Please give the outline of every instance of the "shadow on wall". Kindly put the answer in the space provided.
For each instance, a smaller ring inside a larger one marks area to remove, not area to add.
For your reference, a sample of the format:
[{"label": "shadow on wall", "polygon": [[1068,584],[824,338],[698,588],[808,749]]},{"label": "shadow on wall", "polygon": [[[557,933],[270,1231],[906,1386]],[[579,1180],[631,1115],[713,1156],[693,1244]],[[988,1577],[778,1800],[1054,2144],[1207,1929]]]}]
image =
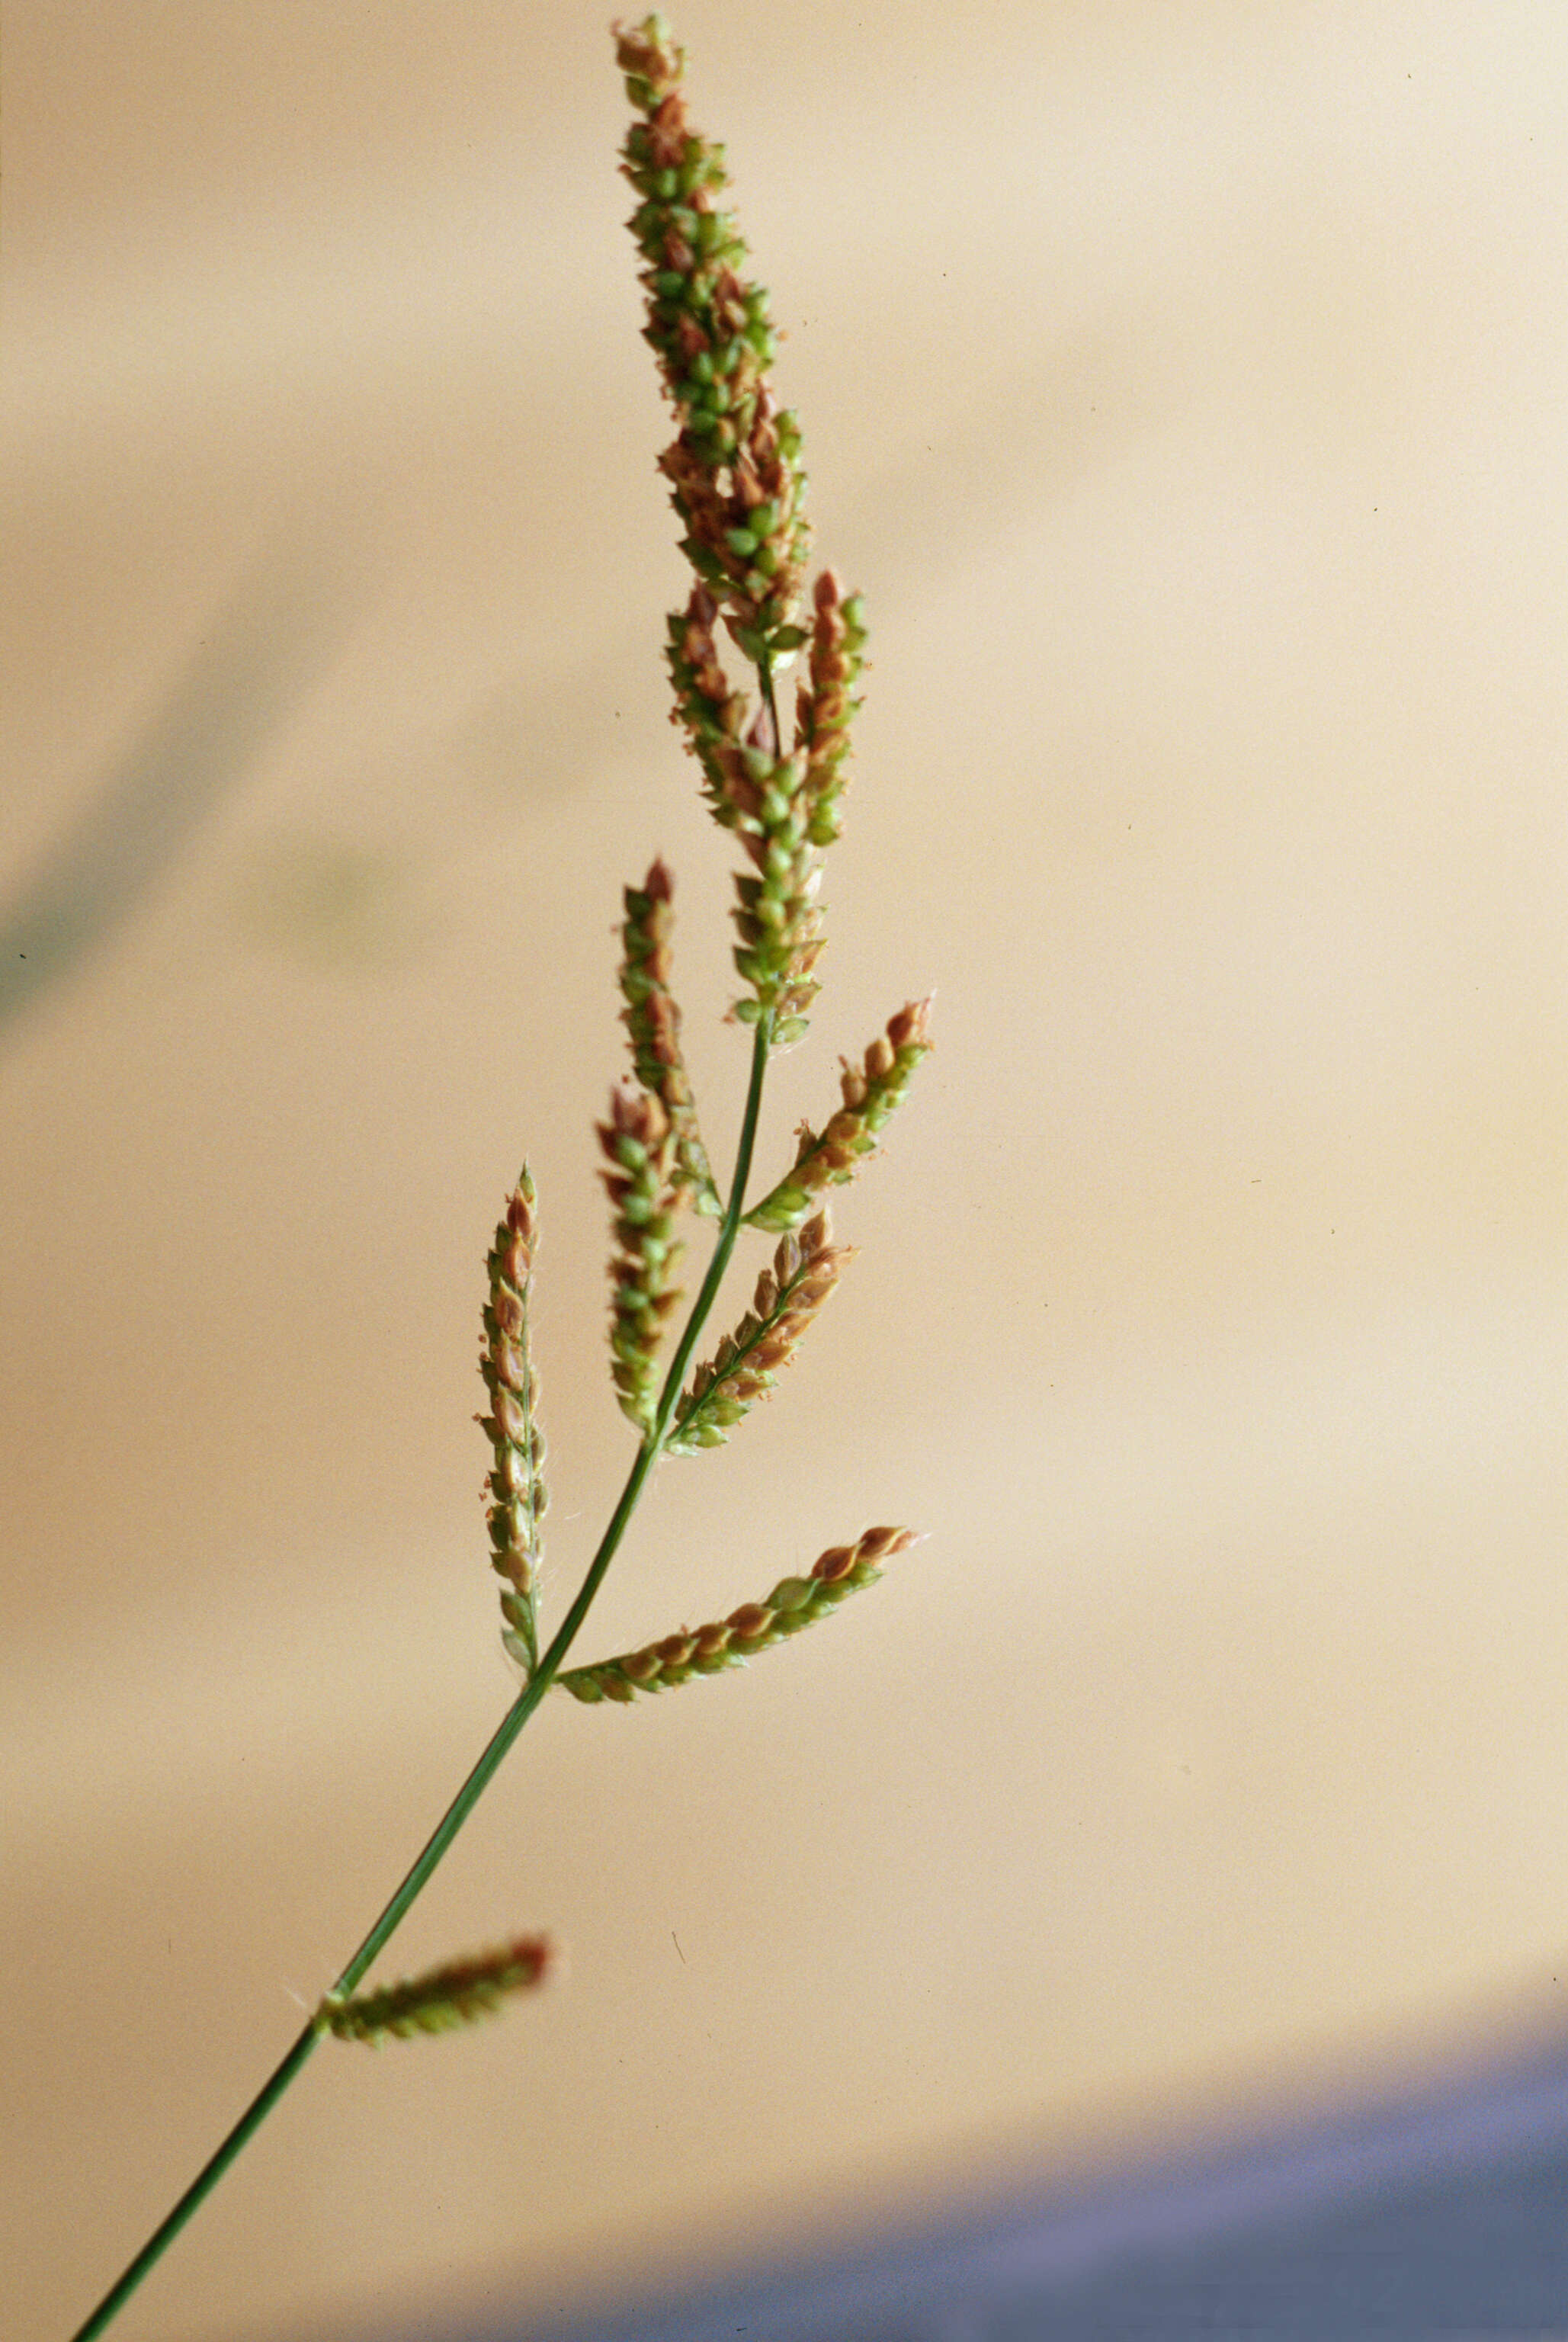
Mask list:
[{"label": "shadow on wall", "polygon": [[296,584],[275,569],[245,586],[221,614],[168,696],[108,771],[77,816],[13,898],[0,903],[0,1028],[6,1026],[90,962],[157,892],[216,805],[238,786],[264,744],[299,699],[325,657],[320,609],[308,609]]}]

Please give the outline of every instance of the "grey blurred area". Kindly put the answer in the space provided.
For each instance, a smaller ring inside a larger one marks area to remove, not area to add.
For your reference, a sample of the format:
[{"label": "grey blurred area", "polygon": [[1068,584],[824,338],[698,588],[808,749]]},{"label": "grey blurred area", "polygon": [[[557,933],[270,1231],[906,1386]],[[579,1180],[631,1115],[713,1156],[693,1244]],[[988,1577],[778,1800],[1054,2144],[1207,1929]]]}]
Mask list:
[{"label": "grey blurred area", "polygon": [[1420,2096],[1221,2147],[1198,2148],[1074,2193],[1027,2197],[838,2260],[782,2267],[722,2289],[570,2327],[520,2316],[470,2334],[473,2342],[1209,2342],[1237,2336],[1265,2342],[1496,2342],[1504,2335],[1545,2342],[1568,2331],[1568,2044],[1553,2043],[1526,2061],[1428,2087]]}]

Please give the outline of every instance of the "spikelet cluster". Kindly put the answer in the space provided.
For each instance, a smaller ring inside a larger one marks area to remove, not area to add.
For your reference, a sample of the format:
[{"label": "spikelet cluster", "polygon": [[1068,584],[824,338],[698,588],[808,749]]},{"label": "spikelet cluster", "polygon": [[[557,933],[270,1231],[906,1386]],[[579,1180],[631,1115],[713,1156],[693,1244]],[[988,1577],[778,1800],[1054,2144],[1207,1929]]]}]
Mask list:
[{"label": "spikelet cluster", "polygon": [[554,1957],[548,1938],[525,1936],[490,1951],[450,1962],[418,1977],[345,1999],[327,1995],[319,2006],[315,2017],[317,2030],[375,2047],[385,2039],[457,2030],[497,2012],[507,1996],[539,1986],[547,1973]]},{"label": "spikelet cluster", "polygon": [[[837,836],[847,735],[864,639],[863,609],[829,571],[815,583],[812,628],[795,623],[809,542],[798,425],[776,402],[766,375],[775,349],[764,294],[744,275],[745,248],[726,209],[723,151],[691,128],[682,84],[685,56],[656,13],[631,30],[616,27],[617,55],[637,117],[627,135],[622,168],[641,199],[629,223],[643,256],[650,341],[680,427],[661,461],[684,534],[681,544],[698,577],[684,611],[671,616],[666,650],[678,722],[703,771],[704,793],[716,819],[739,834],[751,866],[737,876],[735,964],[750,989],[734,1009],[744,1022],[765,1021],[781,1046],[800,1038],[817,985],[813,972],[823,948],[817,850]],[[809,679],[798,692],[794,739],[786,750],[773,696],[772,668],[810,641]],[[734,641],[760,671],[764,693],[755,711],[725,676],[714,634],[721,615]]]},{"label": "spikelet cluster", "polygon": [[832,1547],[821,1556],[808,1576],[785,1578],[760,1603],[744,1605],[724,1620],[682,1631],[627,1655],[562,1673],[555,1682],[583,1703],[629,1702],[638,1695],[675,1687],[695,1676],[711,1675],[743,1665],[753,1655],[796,1634],[834,1610],[852,1593],[876,1581],[884,1563],[915,1541],[914,1531],[881,1526],[868,1530],[854,1546]]},{"label": "spikelet cluster", "polygon": [[697,1369],[691,1386],[678,1403],[664,1452],[680,1456],[724,1444],[735,1424],[774,1386],[779,1370],[789,1362],[806,1329],[833,1290],[852,1249],[833,1246],[829,1213],[824,1208],[796,1235],[785,1235],[776,1249],[772,1267],[760,1276],[751,1308],[733,1332],[723,1339],[713,1359]]},{"label": "spikelet cluster", "polygon": [[665,1323],[683,1297],[670,1281],[681,1250],[673,1235],[678,1157],[669,1119],[656,1096],[617,1089],[612,1093],[610,1117],[597,1131],[609,1166],[602,1172],[614,1210],[617,1251],[610,1261],[612,1375],[623,1412],[645,1434],[652,1426],[657,1398],[656,1361]]},{"label": "spikelet cluster", "polygon": [[734,687],[723,666],[714,632],[720,611],[714,595],[700,581],[692,590],[685,610],[668,616],[665,656],[674,696],[670,720],[682,731],[702,770],[704,795],[715,819],[726,827],[735,827],[736,813],[730,793],[742,773],[740,752],[751,706],[746,695]]},{"label": "spikelet cluster", "polygon": [[534,1184],[524,1165],[488,1256],[488,1296],[483,1314],[481,1371],[491,1402],[491,1414],[478,1419],[493,1444],[494,1462],[487,1485],[491,1501],[487,1514],[493,1566],[502,1579],[503,1643],[530,1676],[537,1662],[536,1618],[543,1520],[548,1499],[543,1476],[545,1446],[538,1417],[539,1382],[531,1360],[529,1322],[537,1232]]},{"label": "spikelet cluster", "polygon": [[[736,967],[750,986],[750,996],[736,1004],[736,1015],[745,1023],[770,1015],[774,1038],[783,1046],[799,1038],[817,986],[813,972],[823,947],[817,896],[821,872],[813,839],[821,796],[816,784],[829,776],[825,760],[814,766],[811,729],[814,696],[803,690],[795,746],[787,756],[774,744],[771,716],[762,706],[747,725],[745,699],[732,690],[719,660],[713,627],[718,614],[713,595],[699,584],[683,614],[671,619],[667,656],[675,697],[674,713],[703,770],[704,793],[715,819],[737,834],[751,866],[736,874]],[[838,582],[827,572],[817,589],[835,597]]]},{"label": "spikelet cluster", "polygon": [[662,15],[654,13],[632,29],[616,26],[616,55],[636,115],[624,142],[623,171],[640,199],[629,223],[644,261],[641,277],[648,301],[644,336],[654,348],[679,428],[660,461],[686,534],[683,550],[728,613],[734,639],[756,663],[802,639],[792,623],[808,546],[796,419],[778,407],[765,375],[776,350],[765,293],[743,274],[747,251],[723,201],[727,186],[724,150],[691,128],[682,82],[685,59]]},{"label": "spikelet cluster", "polygon": [[718,606],[704,586],[695,587],[684,613],[671,619],[667,655],[675,696],[674,713],[703,770],[704,792],[715,818],[738,835],[753,867],[737,875],[735,965],[753,990],[735,1013],[745,1023],[769,1013],[781,1045],[800,1037],[817,985],[813,972],[823,949],[819,851],[840,835],[842,794],[866,635],[860,596],[846,595],[835,573],[825,569],[815,582],[808,679],[797,692],[794,740],[787,756],[771,745],[772,725],[762,708],[747,725],[745,699],[732,690],[720,662],[714,630]]},{"label": "spikelet cluster", "polygon": [[635,1074],[644,1089],[659,1099],[670,1125],[675,1148],[677,1188],[689,1191],[698,1213],[719,1217],[723,1209],[698,1126],[694,1102],[680,1045],[680,1012],[670,986],[674,881],[662,858],[654,859],[641,887],[624,890],[623,962],[619,979],[625,1004],[622,1017],[629,1035]]},{"label": "spikelet cluster", "polygon": [[850,725],[861,703],[854,689],[864,665],[865,626],[863,602],[858,595],[846,596],[834,571],[824,570],[814,587],[814,617],[808,668],[809,682],[797,692],[795,745],[805,759],[804,792],[809,806],[808,836],[814,846],[824,847],[839,836],[843,821],[838,804],[847,777],[844,768],[850,745]]},{"label": "spikelet cluster", "polygon": [[914,1068],[930,1048],[928,1001],[909,1004],[890,1020],[884,1034],[873,1042],[858,1067],[844,1060],[842,1080],[843,1104],[819,1134],[803,1125],[795,1163],[790,1173],[744,1216],[748,1224],[771,1231],[796,1227],[814,1208],[814,1200],[826,1186],[846,1183],[875,1148],[878,1135],[905,1095]]},{"label": "spikelet cluster", "polygon": [[804,786],[807,768],[804,751],[779,757],[754,740],[741,750],[744,776],[732,791],[742,843],[753,867],[736,874],[734,966],[751,988],[751,996],[735,1003],[734,1014],[744,1024],[771,1016],[774,1039],[782,1046],[796,1041],[805,1030],[806,1013],[819,988],[814,971],[824,946],[817,896],[822,876],[820,858],[810,844],[811,803]]}]

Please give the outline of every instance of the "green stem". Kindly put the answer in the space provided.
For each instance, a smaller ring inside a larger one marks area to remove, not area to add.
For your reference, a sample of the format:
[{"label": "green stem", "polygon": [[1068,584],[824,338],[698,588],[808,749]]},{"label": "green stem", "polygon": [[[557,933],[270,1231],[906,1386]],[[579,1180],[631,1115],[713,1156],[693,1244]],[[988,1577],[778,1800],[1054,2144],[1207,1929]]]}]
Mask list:
[{"label": "green stem", "polygon": [[772,1036],[772,1014],[764,1012],[754,1029],[751,1076],[744,1113],[734,1181],[715,1247],[702,1286],[666,1376],[649,1442],[650,1453],[656,1453],[666,1436],[690,1362],[728,1265],[744,1218],[745,1189],[749,1177],[760,1113],[763,1082]]},{"label": "green stem", "polygon": [[[764,1016],[755,1028],[751,1072],[733,1184],[714,1255],[664,1382],[654,1426],[640,1448],[600,1546],[559,1630],[397,1889],[332,1987],[335,1996],[352,1994],[422,1892],[515,1740],[550,1687],[604,1580],[662,1447],[694,1350],[717,1293],[739,1233],[758,1124],[764,1077],[771,1038],[771,1019]],[[201,2171],[72,2340],[88,2342],[104,2332],[223,2177],[314,2052],[321,2037],[314,2017]]]}]

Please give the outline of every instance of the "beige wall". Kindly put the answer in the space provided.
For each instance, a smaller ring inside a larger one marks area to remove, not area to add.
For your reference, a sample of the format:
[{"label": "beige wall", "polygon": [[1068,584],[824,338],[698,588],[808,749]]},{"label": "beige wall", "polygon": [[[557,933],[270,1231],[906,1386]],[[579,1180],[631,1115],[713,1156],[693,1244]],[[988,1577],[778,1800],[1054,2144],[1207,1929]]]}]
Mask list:
[{"label": "beige wall", "polygon": [[[1492,2023],[1550,2021],[1565,1933],[1564,1313],[1563,302],[1568,19],[1552,4],[999,5],[962,37],[949,10],[688,0],[698,116],[725,138],[807,436],[822,551],[868,593],[876,660],[814,1033],[776,1077],[768,1157],[894,1006],[935,986],[941,1045],[885,1156],[839,1214],[862,1256],[786,1390],[719,1456],[666,1468],[586,1640],[600,1651],[725,1607],[878,1518],[933,1533],[840,1622],[738,1677],[624,1714],[553,1706],[524,1741],[385,1967],[540,1923],[571,1946],[564,1987],[479,2037],[382,2055],[325,2054],[124,2323],[128,2338],[306,2334],[387,2303],[534,2301],[864,2222],[898,2197],[1077,2155],[1234,2101],[1330,2086]],[[602,1370],[604,1222],[589,1126],[620,1057],[612,986],[618,886],[660,848],[679,870],[691,1055],[726,1156],[743,1052],[724,1028],[726,862],[663,716],[661,613],[683,588],[652,458],[662,435],[612,162],[623,115],[599,10],[525,0],[11,0],[5,13],[8,784],[0,810],[4,1586],[6,2332],[62,2335],[110,2278],[285,2046],[414,1851],[510,1696],[484,1556],[474,1346],[487,1233],[524,1148],[541,1182],[554,1599],[584,1563],[628,1456]]]}]

